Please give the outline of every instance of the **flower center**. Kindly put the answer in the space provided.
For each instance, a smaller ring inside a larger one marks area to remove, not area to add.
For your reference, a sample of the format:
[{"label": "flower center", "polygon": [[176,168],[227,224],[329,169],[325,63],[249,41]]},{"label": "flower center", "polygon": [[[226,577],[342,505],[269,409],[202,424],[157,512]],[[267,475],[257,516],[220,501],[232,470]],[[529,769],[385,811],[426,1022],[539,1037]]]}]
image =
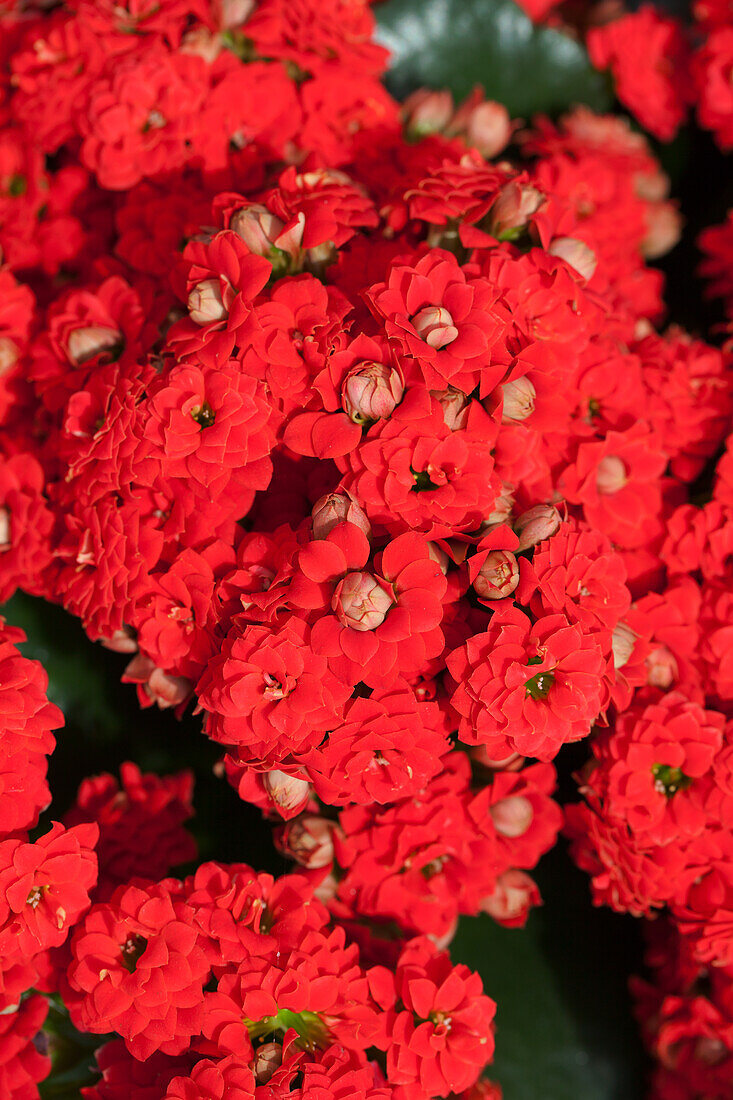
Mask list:
[{"label": "flower center", "polygon": [[264,673],[263,678],[265,683],[264,694],[266,698],[273,700],[279,700],[287,696],[290,691],[290,687],[284,684],[275,677],[268,673]]},{"label": "flower center", "polygon": [[433,482],[428,471],[416,471],[411,467],[411,472],[415,483],[411,491],[418,492],[430,491],[438,488],[437,484]]},{"label": "flower center", "polygon": [[[525,682],[525,695],[539,701],[547,698],[550,690],[555,682],[555,676],[553,670],[545,670],[536,674]],[[528,659],[528,665],[532,665],[541,663],[542,659],[539,655]]]},{"label": "flower center", "polygon": [[26,900],[26,904],[30,905],[35,910],[43,899],[44,892],[47,887],[41,886],[35,886],[29,893]]},{"label": "flower center", "polygon": [[452,316],[448,310],[439,306],[426,306],[411,318],[411,322],[418,336],[427,343],[429,347],[439,350],[449,345],[458,337],[458,329],[454,326]]},{"label": "flower center", "polygon": [[256,1021],[248,1019],[243,1020],[249,1032],[250,1039],[254,1040],[269,1035],[283,1037],[288,1030],[294,1029],[299,1037],[296,1045],[302,1049],[310,1049],[325,1048],[331,1042],[328,1028],[321,1016],[307,1010],[297,1013],[287,1009],[279,1009],[276,1015],[268,1016]]},{"label": "flower center", "polygon": [[191,409],[191,416],[200,426],[202,430],[214,424],[215,420],[215,413],[208,402],[204,401],[201,406],[196,406]]},{"label": "flower center", "polygon": [[141,956],[144,952],[147,946],[147,940],[141,935],[132,933],[121,947],[122,964],[129,973],[133,973]]},{"label": "flower center", "polygon": [[663,793],[669,800],[680,790],[684,790],[690,787],[692,783],[692,778],[684,774],[680,768],[662,764],[656,764],[651,768],[654,781],[654,786],[658,793]]}]

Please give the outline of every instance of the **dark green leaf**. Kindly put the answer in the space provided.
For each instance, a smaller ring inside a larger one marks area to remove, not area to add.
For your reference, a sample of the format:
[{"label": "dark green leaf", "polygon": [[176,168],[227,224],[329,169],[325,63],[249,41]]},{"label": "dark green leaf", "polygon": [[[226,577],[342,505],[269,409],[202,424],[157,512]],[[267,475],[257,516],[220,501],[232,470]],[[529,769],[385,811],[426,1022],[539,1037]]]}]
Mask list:
[{"label": "dark green leaf", "polygon": [[529,118],[534,112],[558,112],[580,102],[600,111],[609,108],[612,99],[608,78],[591,67],[585,47],[569,36],[546,27],[536,27],[512,0],[387,0],[375,9],[379,25],[378,40],[392,52],[392,64],[386,81],[391,92],[401,99],[418,87],[449,88],[458,99],[467,95],[477,83],[484,87],[487,97],[502,102],[514,117]]}]

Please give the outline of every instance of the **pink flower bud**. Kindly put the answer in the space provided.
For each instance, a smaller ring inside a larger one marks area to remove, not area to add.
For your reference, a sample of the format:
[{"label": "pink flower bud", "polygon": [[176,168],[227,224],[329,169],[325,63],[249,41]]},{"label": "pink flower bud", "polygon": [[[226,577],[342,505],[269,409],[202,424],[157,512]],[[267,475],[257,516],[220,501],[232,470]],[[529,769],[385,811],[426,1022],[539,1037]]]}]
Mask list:
[{"label": "pink flower bud", "polygon": [[649,260],[657,259],[669,252],[679,241],[681,236],[683,220],[677,208],[670,202],[650,204],[646,209],[647,231],[641,245],[642,255]]},{"label": "pink flower bud", "polygon": [[329,872],[319,883],[314,892],[314,896],[325,905],[332,901],[337,895],[339,886],[339,882],[335,875]]},{"label": "pink flower bud", "polygon": [[293,260],[300,256],[305,228],[305,215],[301,210],[294,219],[284,227],[282,231],[278,236],[275,243],[278,248],[288,254]]},{"label": "pink flower bud", "polygon": [[626,467],[622,459],[614,455],[605,455],[599,463],[596,475],[596,485],[599,493],[605,495],[612,495],[623,489],[628,480]]},{"label": "pink flower bud", "polygon": [[520,422],[525,420],[534,412],[536,393],[535,388],[529,378],[523,376],[508,382],[500,387],[503,399],[502,418],[502,423]]},{"label": "pink flower bud", "polygon": [[180,53],[200,58],[209,65],[213,64],[223,49],[222,37],[217,33],[212,33],[207,27],[199,26],[187,31],[183,37],[180,48]]},{"label": "pink flower bud", "polygon": [[248,19],[255,7],[256,0],[221,0],[221,24],[223,29],[229,29],[240,26]]},{"label": "pink flower bud", "polygon": [[362,424],[389,417],[404,395],[404,386],[401,376],[396,369],[375,361],[363,361],[355,366],[345,378],[342,389],[341,403],[344,410],[355,423]]},{"label": "pink flower bud", "polygon": [[444,575],[446,575],[448,571],[450,560],[448,555],[442,548],[430,540],[427,544],[427,548],[430,559],[436,562]]},{"label": "pink flower bud", "polygon": [[415,91],[403,102],[402,113],[403,123],[408,134],[414,138],[440,132],[447,127],[453,114],[454,103],[451,93],[445,90],[435,91],[423,88]]},{"label": "pink flower bud", "polygon": [[512,127],[509,113],[503,105],[494,101],[486,101],[475,106],[466,119],[464,131],[467,144],[477,149],[487,159],[493,158],[505,148],[511,137]]},{"label": "pink flower bud", "polygon": [[670,179],[659,167],[650,170],[636,173],[633,181],[635,194],[648,203],[661,202],[670,194]]},{"label": "pink flower bud", "polygon": [[137,652],[138,646],[134,633],[127,628],[123,628],[114,632],[111,637],[99,639],[104,648],[108,649],[114,652],[131,654]]},{"label": "pink flower bud", "polygon": [[328,819],[314,815],[303,815],[285,828],[281,842],[284,851],[301,865],[309,869],[319,869],[328,866],[334,859],[333,826]]},{"label": "pink flower bud", "polygon": [[490,807],[490,812],[496,830],[499,834],[508,838],[517,838],[525,834],[531,825],[534,816],[532,806],[529,800],[523,796],[511,796],[501,800]]},{"label": "pink flower bud", "polygon": [[443,951],[447,950],[455,936],[458,928],[458,919],[456,916],[451,922],[450,926],[446,932],[440,935],[428,933],[428,937],[434,944],[439,951]]},{"label": "pink flower bud", "polygon": [[11,525],[10,514],[7,508],[0,506],[0,551],[4,551],[10,548],[11,542]]},{"label": "pink flower bud", "polygon": [[678,664],[673,654],[665,645],[661,645],[650,652],[646,658],[645,663],[647,670],[647,684],[662,690],[668,690],[679,678],[679,669]]},{"label": "pink flower bud", "polygon": [[557,508],[549,504],[539,504],[529,509],[517,518],[514,523],[514,529],[519,537],[518,551],[529,549],[556,533],[561,524],[561,518]]},{"label": "pink flower bud", "polygon": [[337,586],[332,601],[332,607],[342,625],[361,632],[373,630],[380,626],[395,601],[380,581],[368,572],[353,572],[347,574]]},{"label": "pink flower bud", "polygon": [[4,375],[15,366],[19,358],[19,349],[13,340],[6,336],[0,336],[0,376]]},{"label": "pink flower bud", "polygon": [[480,909],[501,923],[523,924],[532,905],[539,902],[539,892],[533,880],[523,871],[510,869],[499,876],[493,894],[481,900]]},{"label": "pink flower bud", "polygon": [[188,295],[188,309],[190,318],[197,324],[204,325],[221,320],[227,316],[227,310],[223,302],[219,281],[214,279],[207,279],[197,284]]},{"label": "pink flower bud", "polygon": [[504,598],[510,596],[516,588],[519,582],[519,569],[515,555],[508,551],[497,550],[489,553],[481,566],[480,570],[473,583],[474,590],[480,599],[491,600]]},{"label": "pink flower bud", "polygon": [[254,1054],[253,1069],[257,1083],[262,1085],[267,1083],[282,1064],[283,1048],[281,1044],[276,1042],[268,1042],[257,1048]]},{"label": "pink flower bud", "polygon": [[502,523],[509,522],[514,502],[513,486],[503,481],[499,495],[494,502],[492,511],[483,523],[483,529],[490,529]]},{"label": "pink flower bud", "polygon": [[597,259],[595,253],[582,241],[569,237],[561,237],[553,239],[547,251],[551,254],[563,260],[571,267],[587,282],[593,277],[597,266]]},{"label": "pink flower bud", "polygon": [[467,395],[454,387],[449,387],[444,391],[431,391],[431,396],[435,398],[442,407],[444,423],[452,431],[462,430],[465,426],[471,401]]},{"label": "pink flower bud", "polygon": [[303,808],[309,799],[311,791],[310,785],[306,780],[279,770],[272,770],[264,774],[263,784],[268,795],[279,811],[288,816],[292,816]]},{"label": "pink flower bud", "polygon": [[638,637],[635,631],[624,622],[620,622],[613,628],[611,641],[614,664],[614,668],[618,670],[626,665],[632,654]]},{"label": "pink flower bud", "polygon": [[458,335],[458,331],[453,324],[453,318],[446,308],[438,306],[426,306],[411,318],[411,322],[418,336],[431,347],[437,350],[444,348],[454,341]]},{"label": "pink flower bud", "polygon": [[237,211],[230,220],[230,229],[242,239],[251,253],[262,256],[267,256],[285,227],[284,223],[264,206],[260,204],[253,203]]},{"label": "pink flower bud", "polygon": [[111,350],[120,344],[122,340],[122,335],[119,331],[103,325],[92,325],[73,330],[69,336],[67,348],[70,360],[77,365],[83,364],[102,352]]},{"label": "pink flower bud", "polygon": [[704,1064],[711,1067],[718,1065],[726,1059],[730,1055],[730,1050],[721,1039],[711,1036],[700,1036],[697,1040],[694,1047],[694,1054],[696,1059]]},{"label": "pink flower bud", "polygon": [[511,181],[502,187],[489,212],[489,231],[499,239],[512,238],[518,236],[545,201],[545,196],[535,188],[529,185]]},{"label": "pink flower bud", "polygon": [[526,758],[515,752],[511,753],[507,756],[501,759],[489,757],[486,746],[480,745],[472,747],[468,752],[472,760],[485,767],[495,771],[518,771],[523,765]]},{"label": "pink flower bud", "polygon": [[187,678],[173,676],[156,667],[150,675],[145,686],[146,693],[159,709],[166,709],[176,707],[185,702],[191,695],[193,691],[193,683]]},{"label": "pink flower bud", "polygon": [[339,523],[348,522],[359,528],[367,538],[371,538],[371,526],[365,512],[354,498],[345,489],[322,496],[314,505],[312,511],[312,528],[314,540],[323,540]]}]

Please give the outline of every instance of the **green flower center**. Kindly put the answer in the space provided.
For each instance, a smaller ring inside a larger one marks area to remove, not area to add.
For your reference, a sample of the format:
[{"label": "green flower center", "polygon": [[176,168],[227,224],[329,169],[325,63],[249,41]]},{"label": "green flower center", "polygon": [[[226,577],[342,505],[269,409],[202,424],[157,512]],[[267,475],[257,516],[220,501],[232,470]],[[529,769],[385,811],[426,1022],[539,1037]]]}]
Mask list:
[{"label": "green flower center", "polygon": [[655,789],[670,799],[680,790],[684,790],[690,787],[693,781],[691,777],[685,775],[680,768],[656,763],[652,768]]},{"label": "green flower center", "polygon": [[191,416],[203,429],[213,425],[215,421],[215,413],[208,402],[204,401],[201,406],[197,406],[191,410]]},{"label": "green flower center", "polygon": [[326,1048],[331,1040],[328,1028],[322,1019],[318,1014],[308,1011],[296,1013],[286,1009],[279,1009],[276,1015],[268,1016],[256,1021],[244,1019],[251,1040],[256,1040],[271,1035],[281,1039],[289,1029],[295,1030],[299,1037],[297,1044],[302,1049]]},{"label": "green flower center", "polygon": [[[555,676],[552,670],[547,670],[538,673],[525,682],[525,690],[526,696],[538,700],[543,700],[547,698],[550,690],[555,682]],[[542,660],[541,656],[536,656],[529,659],[527,665],[533,665],[540,664]]]},{"label": "green flower center", "polygon": [[411,472],[415,483],[413,487],[412,491],[419,492],[434,490],[438,487],[431,479],[427,471],[416,471],[411,468]]},{"label": "green flower center", "polygon": [[147,941],[141,934],[131,934],[121,947],[122,964],[131,974],[136,970],[137,963],[147,947]]}]

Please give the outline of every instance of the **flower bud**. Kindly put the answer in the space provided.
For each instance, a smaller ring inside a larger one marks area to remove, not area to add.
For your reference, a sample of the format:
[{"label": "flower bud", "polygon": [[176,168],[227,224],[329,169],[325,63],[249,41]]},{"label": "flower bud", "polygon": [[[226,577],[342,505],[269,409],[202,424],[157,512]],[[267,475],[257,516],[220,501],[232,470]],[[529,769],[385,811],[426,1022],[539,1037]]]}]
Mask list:
[{"label": "flower bud", "polygon": [[111,350],[120,344],[122,340],[122,335],[119,331],[103,325],[92,325],[73,330],[69,335],[67,349],[70,360],[77,365],[82,365],[100,353]]},{"label": "flower bud", "polygon": [[596,475],[596,485],[599,493],[605,495],[612,495],[623,489],[628,480],[626,467],[622,459],[614,455],[605,455],[599,463]]},{"label": "flower bud", "polygon": [[191,320],[200,325],[204,325],[221,320],[227,316],[227,310],[223,302],[220,284],[218,280],[208,279],[197,284],[190,292],[188,298],[188,309]]},{"label": "flower bud", "polygon": [[435,398],[442,407],[444,423],[452,431],[458,431],[465,427],[471,402],[468,396],[460,390],[450,386],[444,391],[431,391],[431,396]]},{"label": "flower bud", "polygon": [[281,1044],[276,1042],[268,1042],[257,1048],[254,1054],[253,1069],[257,1084],[262,1085],[267,1083],[282,1064],[283,1048]]},{"label": "flower bud", "polygon": [[394,368],[375,361],[363,361],[353,368],[346,377],[343,384],[341,400],[342,408],[355,423],[362,424],[389,417],[404,395],[404,384],[398,371]]},{"label": "flower bud", "polygon": [[310,784],[306,780],[276,769],[264,773],[263,784],[269,797],[279,811],[285,816],[291,816],[303,809],[310,796],[311,790]]},{"label": "flower bud", "polygon": [[468,752],[472,760],[478,764],[495,771],[518,771],[523,765],[526,758],[515,752],[511,753],[507,756],[501,759],[489,757],[486,746],[483,745],[473,746]]},{"label": "flower bud", "polygon": [[569,237],[561,237],[553,239],[547,251],[551,254],[563,260],[571,267],[587,282],[593,277],[597,266],[596,254],[583,242],[577,239]]},{"label": "flower bud", "polygon": [[207,28],[203,26],[193,28],[185,33],[181,42],[180,53],[201,58],[208,66],[214,63],[224,47],[221,36],[217,33],[213,33]]},{"label": "flower bud", "polygon": [[489,553],[485,559],[473,583],[474,590],[480,599],[489,600],[499,599],[507,597],[513,593],[519,582],[519,569],[515,555],[508,551],[497,550]]},{"label": "flower bud", "polygon": [[251,253],[262,256],[267,256],[285,227],[284,223],[261,204],[253,203],[237,211],[230,220],[230,229],[240,237]]},{"label": "flower bud", "polygon": [[332,607],[343,626],[362,632],[376,629],[384,620],[394,601],[387,591],[372,574],[365,572],[353,572],[347,574],[338,585],[333,596]]},{"label": "flower bud", "polygon": [[428,555],[439,567],[445,576],[448,571],[450,560],[448,555],[442,548],[432,541],[427,541],[427,547]]},{"label": "flower bud", "polygon": [[647,231],[641,243],[641,253],[648,260],[654,260],[660,258],[673,249],[680,240],[682,229],[682,218],[676,207],[671,203],[656,203],[646,208]]},{"label": "flower bud", "polygon": [[508,483],[502,482],[500,492],[494,503],[491,513],[487,516],[482,525],[482,529],[490,529],[502,523],[509,522],[514,502],[514,495],[512,486]]},{"label": "flower bud", "polygon": [[519,537],[518,551],[526,550],[549,538],[558,531],[561,524],[560,512],[551,504],[538,504],[520,515],[514,522],[514,529]]},{"label": "flower bud", "polygon": [[221,25],[223,29],[229,29],[240,26],[248,19],[255,7],[256,0],[221,0]]},{"label": "flower bud", "polygon": [[529,378],[523,376],[506,383],[500,387],[503,399],[502,423],[523,422],[534,412],[536,392],[534,386]]},{"label": "flower bud", "polygon": [[710,1036],[700,1036],[697,1040],[694,1047],[694,1055],[697,1060],[708,1066],[717,1066],[729,1057],[730,1050],[722,1040],[716,1037]]},{"label": "flower bud", "polygon": [[322,904],[327,905],[336,897],[338,892],[339,882],[335,875],[329,872],[318,884],[314,890],[314,895]]},{"label": "flower bud", "polygon": [[7,508],[0,506],[0,551],[5,551],[10,548],[11,542],[11,525],[10,514]]},{"label": "flower bud", "polygon": [[125,627],[116,631],[108,638],[101,638],[99,639],[104,648],[119,653],[136,653],[138,649],[137,641],[134,632]]},{"label": "flower bud", "polygon": [[512,128],[509,113],[503,105],[494,101],[486,101],[475,106],[466,119],[464,132],[467,144],[477,149],[487,159],[493,158],[505,148],[511,137]]},{"label": "flower bud", "polygon": [[451,943],[454,938],[458,928],[458,919],[456,916],[452,921],[447,931],[440,935],[428,933],[428,937],[434,944],[439,951],[444,951],[448,949]]},{"label": "flower bud", "polygon": [[535,188],[527,184],[511,181],[502,187],[489,212],[488,218],[489,232],[499,239],[509,239],[518,236],[545,201],[545,196]]},{"label": "flower bud", "polygon": [[501,923],[523,924],[532,905],[538,903],[540,899],[536,885],[529,875],[517,869],[510,869],[499,876],[493,894],[481,900],[480,909]]},{"label": "flower bud", "polygon": [[301,865],[309,869],[319,869],[328,866],[334,859],[333,826],[328,819],[314,815],[303,815],[285,828],[281,841],[284,851]]},{"label": "flower bud", "polygon": [[625,666],[632,655],[638,636],[635,631],[624,622],[619,622],[614,628],[612,632],[611,644],[612,648],[614,667],[617,670]]},{"label": "flower bud", "polygon": [[365,512],[354,498],[344,490],[323,495],[314,505],[312,511],[312,524],[313,538],[317,540],[323,540],[339,523],[348,522],[359,528],[368,539],[372,536],[371,526]]},{"label": "flower bud", "polygon": [[647,656],[645,662],[647,670],[647,684],[662,690],[668,690],[679,678],[679,669],[678,664],[673,654],[665,645],[661,645],[650,652]]},{"label": "flower bud", "polygon": [[453,318],[446,308],[438,306],[426,306],[410,319],[418,336],[434,349],[439,350],[447,346],[457,338],[458,331],[453,324]]},{"label": "flower bud", "polygon": [[19,349],[13,340],[6,336],[0,336],[0,376],[4,375],[15,366],[19,358]]},{"label": "flower bud", "polygon": [[403,124],[408,135],[415,138],[440,132],[447,127],[453,114],[454,105],[451,93],[446,90],[435,91],[423,88],[415,91],[404,102],[402,108]]},{"label": "flower bud", "polygon": [[639,198],[649,203],[662,202],[670,193],[670,178],[658,167],[642,172],[637,172],[633,178],[634,191]]},{"label": "flower bud", "polygon": [[497,802],[490,807],[490,813],[497,832],[501,835],[512,839],[517,838],[525,834],[531,825],[534,815],[532,806],[529,800],[523,796],[511,796]]},{"label": "flower bud", "polygon": [[161,709],[175,708],[185,702],[191,695],[193,691],[193,683],[187,678],[173,676],[156,667],[150,675],[144,689],[151,700]]}]

